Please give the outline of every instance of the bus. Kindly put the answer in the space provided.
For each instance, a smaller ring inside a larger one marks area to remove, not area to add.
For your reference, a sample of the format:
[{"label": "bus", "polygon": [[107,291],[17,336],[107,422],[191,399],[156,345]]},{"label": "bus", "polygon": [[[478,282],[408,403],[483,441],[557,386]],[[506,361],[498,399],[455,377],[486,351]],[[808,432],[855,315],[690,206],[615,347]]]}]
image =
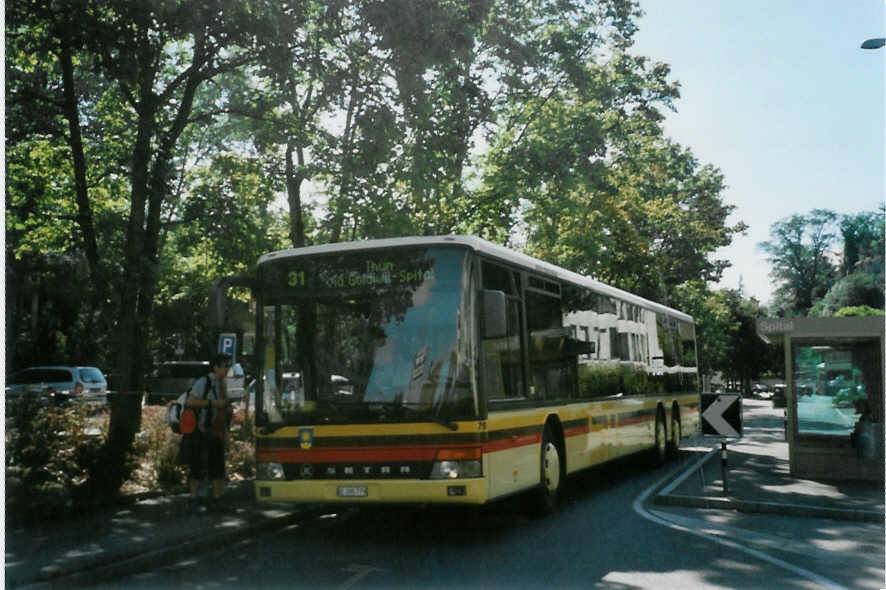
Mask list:
[{"label": "bus", "polygon": [[259,502],[481,504],[525,492],[542,514],[554,511],[567,475],[642,451],[659,464],[676,453],[682,438],[698,429],[700,407],[694,324],[689,315],[470,235],[396,238],[303,247],[266,254],[259,259],[254,283],[256,311],[255,352],[261,374],[255,392],[256,464],[255,494]]}]

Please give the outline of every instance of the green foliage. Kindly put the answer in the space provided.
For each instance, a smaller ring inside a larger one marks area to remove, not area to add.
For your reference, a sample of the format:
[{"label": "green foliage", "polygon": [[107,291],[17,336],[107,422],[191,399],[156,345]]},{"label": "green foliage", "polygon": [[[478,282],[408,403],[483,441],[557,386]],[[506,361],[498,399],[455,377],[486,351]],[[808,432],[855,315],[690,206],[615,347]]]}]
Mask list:
[{"label": "green foliage", "polygon": [[838,215],[830,210],[815,209],[807,215],[796,214],[773,224],[770,231],[771,239],[758,245],[767,255],[772,268],[771,275],[779,284],[775,294],[775,306],[779,313],[790,315],[805,315],[817,299],[825,295],[836,276],[836,269],[827,255],[836,237],[835,230]]},{"label": "green foliage", "polygon": [[882,275],[878,276],[864,272],[855,272],[838,279],[823,298],[818,301],[810,310],[809,315],[826,316],[835,315],[837,311],[844,308],[865,307],[880,309],[884,308],[884,287],[882,279]]},{"label": "green foliage", "polygon": [[711,291],[702,281],[689,281],[675,289],[671,304],[694,317],[696,329],[697,353],[699,370],[702,375],[708,375],[715,371],[723,370],[727,364],[730,351],[733,346],[732,339],[738,328],[738,324],[733,315],[734,299],[730,300],[728,292],[723,290]]},{"label": "green foliage", "polygon": [[6,450],[7,464],[6,480],[7,516],[18,519],[60,519],[84,512],[94,506],[94,499],[84,493],[89,479],[95,472],[96,458],[100,456],[106,435],[90,433],[89,410],[81,406],[73,407],[45,406],[45,397],[27,394],[6,406],[12,426],[7,432]]},{"label": "green foliage", "polygon": [[[7,463],[6,489],[8,518],[35,521],[72,518],[117,500],[116,488],[108,495],[97,494],[109,468],[106,445],[108,416],[81,406],[59,408],[45,405],[39,396],[27,395],[7,406],[9,420],[13,427],[7,431],[6,451]],[[177,464],[177,455],[181,437],[172,433],[166,422],[166,408],[161,406],[145,406],[142,410],[142,425],[125,465],[123,492],[128,493],[150,491],[181,492],[185,487],[188,467]],[[226,452],[226,468],[229,479],[236,480],[253,477],[255,472],[253,424],[236,413]]]},{"label": "green foliage", "polygon": [[226,455],[226,470],[230,479],[247,479],[255,476],[255,435],[253,422],[241,413],[235,413],[228,439]]},{"label": "green foliage", "polygon": [[834,313],[834,317],[850,317],[873,316],[882,316],[886,315],[883,309],[876,309],[869,306],[853,306],[849,307],[845,307],[838,310]]},{"label": "green foliage", "polygon": [[[778,284],[774,302],[775,311],[782,315],[832,315],[841,307],[862,306],[882,307],[884,302],[883,276],[884,212],[880,211],[841,216],[830,210],[814,210],[807,215],[794,215],[772,225],[770,241],[760,243],[761,249],[768,254],[772,269],[771,274]],[[840,266],[841,278],[837,274],[838,270],[832,261],[835,257],[834,248],[843,260]],[[838,239],[837,228],[842,242]]]},{"label": "green foliage", "polygon": [[[15,6],[7,18],[9,123],[7,231],[17,277],[29,277],[17,294],[10,338],[19,344],[14,364],[48,357],[119,366],[136,388],[151,359],[168,358],[182,339],[188,356],[205,356],[213,338],[204,322],[208,288],[221,276],[250,271],[260,253],[293,245],[412,234],[473,233],[500,242],[523,241],[532,254],[666,303],[686,305],[699,317],[700,363],[714,367],[727,356],[726,336],[737,321],[728,314],[725,296],[707,294],[702,282],[718,280],[727,264],[714,253],[745,227],[725,221],[734,208],[722,202],[724,175],[662,135],[661,121],[680,93],[667,65],[630,53],[640,11],[630,0],[449,1],[297,2],[181,2],[160,5],[105,0],[76,4],[77,11],[28,1]],[[70,134],[73,120],[81,127],[91,214],[102,267],[88,279],[90,297],[61,299],[75,279],[55,259],[92,269],[81,204],[76,201],[76,151]],[[74,93],[76,116],[61,109],[67,90]],[[30,316],[34,293],[41,303],[36,320]],[[65,51],[69,54],[72,78],[64,78]],[[869,235],[856,228],[857,243],[869,243]]]},{"label": "green foliage", "polygon": [[872,271],[871,265],[879,258],[879,271],[882,276],[884,250],[886,246],[884,242],[884,208],[882,204],[879,212],[863,212],[853,215],[843,216],[840,221],[840,230],[843,240],[842,273],[847,275],[860,271]]},{"label": "green foliage", "polygon": [[166,421],[166,408],[162,406],[144,406],[142,413],[142,426],[135,439],[133,449],[138,467],[131,476],[129,484],[139,490],[158,490],[179,491],[184,488],[187,468],[177,463],[177,458],[181,436],[173,434]]}]

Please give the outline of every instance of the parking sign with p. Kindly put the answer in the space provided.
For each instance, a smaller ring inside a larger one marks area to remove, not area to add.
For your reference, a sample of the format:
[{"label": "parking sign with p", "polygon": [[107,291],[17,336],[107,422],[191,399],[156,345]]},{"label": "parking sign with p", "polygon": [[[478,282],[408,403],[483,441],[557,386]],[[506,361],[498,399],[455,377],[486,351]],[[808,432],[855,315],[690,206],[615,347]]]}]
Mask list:
[{"label": "parking sign with p", "polygon": [[219,335],[218,352],[225,354],[230,355],[233,360],[236,360],[236,334],[232,333],[223,333]]}]

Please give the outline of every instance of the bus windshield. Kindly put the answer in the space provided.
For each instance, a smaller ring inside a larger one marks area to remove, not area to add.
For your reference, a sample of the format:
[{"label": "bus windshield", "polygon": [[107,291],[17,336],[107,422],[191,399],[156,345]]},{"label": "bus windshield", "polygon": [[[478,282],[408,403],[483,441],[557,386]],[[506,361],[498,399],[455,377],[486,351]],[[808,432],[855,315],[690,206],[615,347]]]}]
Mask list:
[{"label": "bus windshield", "polygon": [[407,249],[359,251],[287,258],[262,264],[261,275],[265,360],[260,419],[272,424],[358,423],[394,421],[431,421],[443,423],[476,416],[477,412],[469,368],[471,364],[469,296],[466,250],[459,248],[411,248]]}]

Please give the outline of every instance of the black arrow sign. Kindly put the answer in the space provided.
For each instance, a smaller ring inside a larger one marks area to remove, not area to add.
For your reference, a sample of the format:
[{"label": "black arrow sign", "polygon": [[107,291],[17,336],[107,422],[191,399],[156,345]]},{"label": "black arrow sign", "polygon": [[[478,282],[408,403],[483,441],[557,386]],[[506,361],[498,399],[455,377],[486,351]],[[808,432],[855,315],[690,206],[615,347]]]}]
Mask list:
[{"label": "black arrow sign", "polygon": [[719,394],[703,393],[701,397],[701,405],[702,431],[703,435],[712,435],[724,437],[741,437],[742,431],[741,398],[740,394]]}]

